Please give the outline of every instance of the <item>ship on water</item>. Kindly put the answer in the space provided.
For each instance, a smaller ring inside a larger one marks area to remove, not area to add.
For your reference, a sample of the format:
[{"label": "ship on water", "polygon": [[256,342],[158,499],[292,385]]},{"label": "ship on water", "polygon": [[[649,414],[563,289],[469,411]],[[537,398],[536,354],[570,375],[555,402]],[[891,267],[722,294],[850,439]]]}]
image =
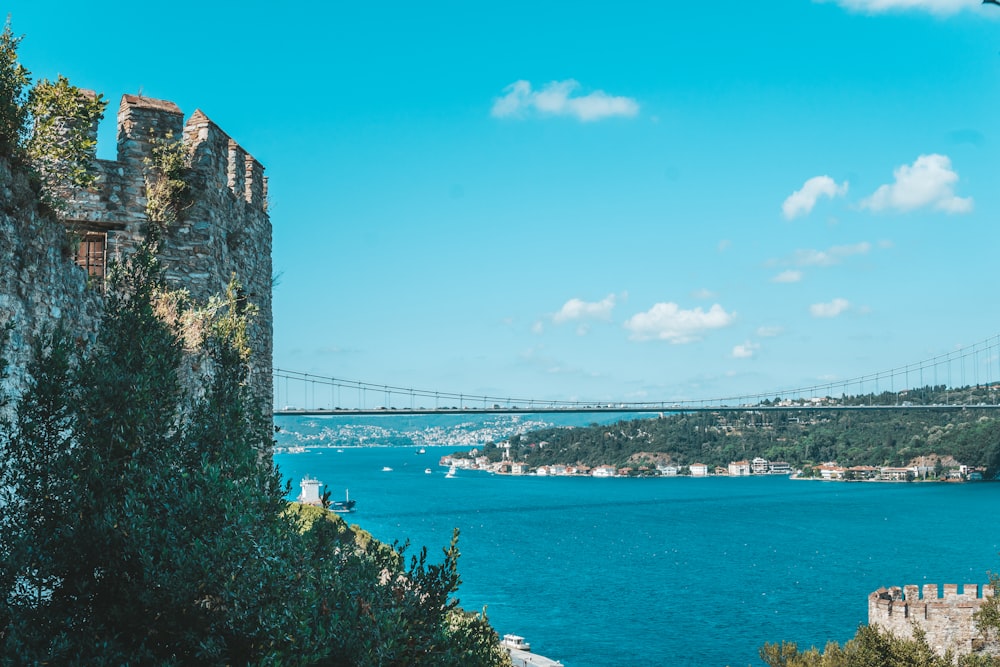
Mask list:
[{"label": "ship on water", "polygon": [[339,513],[351,513],[355,511],[356,501],[349,498],[349,490],[345,490],[345,499],[341,501],[330,501],[320,493],[320,487],[325,485],[317,479],[307,475],[303,477],[300,483],[301,492],[297,499],[299,503],[323,507],[326,499],[326,507],[332,511]]}]

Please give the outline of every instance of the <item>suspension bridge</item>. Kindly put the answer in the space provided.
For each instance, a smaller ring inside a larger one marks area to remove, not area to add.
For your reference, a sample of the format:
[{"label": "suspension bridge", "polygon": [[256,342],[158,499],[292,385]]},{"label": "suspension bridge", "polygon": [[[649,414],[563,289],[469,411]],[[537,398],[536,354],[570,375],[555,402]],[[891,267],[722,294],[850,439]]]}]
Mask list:
[{"label": "suspension bridge", "polygon": [[273,369],[275,415],[328,415],[506,413],[599,412],[657,413],[729,410],[741,411],[802,410],[927,410],[1000,409],[1000,333],[976,344],[916,362],[848,379],[801,387],[699,399],[651,401],[568,401],[430,390],[382,384],[282,369]]}]

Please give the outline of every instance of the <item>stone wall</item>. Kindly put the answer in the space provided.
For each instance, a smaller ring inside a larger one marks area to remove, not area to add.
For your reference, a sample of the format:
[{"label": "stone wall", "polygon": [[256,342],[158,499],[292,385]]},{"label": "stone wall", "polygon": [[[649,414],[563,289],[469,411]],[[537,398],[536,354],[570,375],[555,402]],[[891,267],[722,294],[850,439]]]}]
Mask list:
[{"label": "stone wall", "polygon": [[7,353],[10,376],[3,389],[7,396],[19,396],[24,386],[26,365],[30,356],[31,342],[46,328],[51,329],[61,322],[71,329],[83,345],[93,340],[100,313],[101,301],[99,293],[88,286],[88,276],[74,261],[70,242],[63,226],[51,213],[39,209],[37,194],[30,188],[26,175],[16,170],[4,159],[0,158],[0,285],[0,326],[12,321],[14,325]]},{"label": "stone wall", "polygon": [[977,630],[973,616],[986,598],[993,596],[994,590],[990,585],[964,584],[960,593],[956,584],[944,584],[942,593],[937,584],[925,584],[922,588],[916,585],[900,587],[881,588],[869,595],[869,625],[878,626],[904,638],[912,638],[914,624],[925,630],[928,643],[939,655],[950,649],[956,657],[974,652],[1000,653],[1000,645],[995,641],[986,641]]},{"label": "stone wall", "polygon": [[[91,189],[69,193],[67,210],[60,215],[70,237],[58,225],[42,224],[27,189],[16,193],[6,186],[0,194],[0,209],[8,211],[1,229],[0,259],[5,267],[20,266],[13,274],[5,270],[0,281],[0,321],[13,316],[18,327],[14,344],[20,359],[26,359],[26,344],[43,323],[63,319],[73,329],[91,336],[100,299],[99,279],[89,275],[72,260],[74,238],[99,238],[106,246],[103,257],[113,258],[132,252],[147,234],[146,195],[147,164],[157,141],[181,140],[192,164],[188,177],[190,205],[165,229],[159,254],[171,287],[186,289],[197,302],[223,293],[233,275],[241,283],[245,300],[259,310],[249,334],[253,348],[250,379],[263,412],[272,410],[271,224],[267,211],[267,184],[262,165],[198,109],[185,123],[181,110],[172,102],[124,94],[117,115],[117,160],[93,160],[96,183]],[[0,184],[10,181],[8,169],[0,174]],[[34,229],[46,227],[44,235],[32,236]],[[19,197],[26,202],[15,208],[14,201]],[[96,126],[88,129],[96,139]]]}]

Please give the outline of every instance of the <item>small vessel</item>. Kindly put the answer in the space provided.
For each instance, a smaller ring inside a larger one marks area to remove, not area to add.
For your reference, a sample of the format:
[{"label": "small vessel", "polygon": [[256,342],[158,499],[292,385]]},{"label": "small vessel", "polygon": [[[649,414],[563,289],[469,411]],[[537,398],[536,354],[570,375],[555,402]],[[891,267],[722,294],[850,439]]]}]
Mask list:
[{"label": "small vessel", "polygon": [[530,644],[526,642],[524,637],[512,634],[505,634],[500,643],[503,648],[514,649],[524,651],[530,651]]},{"label": "small vessel", "polygon": [[456,475],[456,466],[452,465],[449,469],[448,473],[444,476],[447,478],[454,478]]},{"label": "small vessel", "polygon": [[424,472],[426,473],[424,474],[432,474],[432,469],[430,468],[426,468]]},{"label": "small vessel", "polygon": [[391,472],[393,469],[391,467],[385,466],[382,468],[382,472]]},{"label": "small vessel", "polygon": [[345,500],[341,501],[331,501],[329,507],[330,510],[337,513],[353,513],[357,501],[349,499],[349,490],[345,489]]},{"label": "small vessel", "polygon": [[425,454],[426,452],[426,451],[422,446],[419,450],[418,448],[417,454]]}]

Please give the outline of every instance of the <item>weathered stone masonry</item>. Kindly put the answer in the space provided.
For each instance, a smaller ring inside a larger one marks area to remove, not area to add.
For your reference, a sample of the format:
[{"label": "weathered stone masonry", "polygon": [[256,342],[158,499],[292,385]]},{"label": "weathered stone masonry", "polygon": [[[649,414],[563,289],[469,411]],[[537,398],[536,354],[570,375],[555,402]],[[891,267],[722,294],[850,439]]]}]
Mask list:
[{"label": "weathered stone masonry", "polygon": [[916,585],[900,587],[881,588],[869,595],[869,625],[878,626],[902,638],[912,638],[914,625],[924,629],[929,644],[939,655],[950,649],[956,657],[980,651],[991,654],[1000,653],[1000,645],[995,641],[984,639],[977,630],[973,616],[987,597],[993,597],[994,591],[990,585],[963,584],[963,592],[959,593],[957,584],[943,584],[943,595],[937,584],[926,584],[921,588]]},{"label": "weathered stone masonry", "polygon": [[[14,205],[18,198],[11,189],[0,188],[1,233],[6,237],[0,248],[0,259],[5,267],[0,282],[0,320],[13,316],[18,327],[15,338],[15,362],[26,358],[25,344],[45,324],[60,320],[82,335],[92,331],[100,299],[98,291],[85,286],[103,277],[107,259],[130,253],[144,238],[147,223],[145,178],[156,141],[181,139],[191,158],[191,203],[179,220],[168,225],[159,254],[170,286],[186,289],[197,302],[224,292],[233,274],[241,283],[245,297],[260,311],[249,332],[253,348],[251,379],[263,410],[271,409],[272,327],[271,280],[271,225],[267,210],[267,184],[262,165],[198,109],[185,123],[181,110],[172,102],[124,94],[118,112],[117,160],[94,160],[96,186],[72,197],[63,223],[83,240],[74,262],[51,229],[42,237],[32,238],[30,230],[43,228],[37,213]],[[12,255],[26,265],[23,271],[8,272]]]}]

